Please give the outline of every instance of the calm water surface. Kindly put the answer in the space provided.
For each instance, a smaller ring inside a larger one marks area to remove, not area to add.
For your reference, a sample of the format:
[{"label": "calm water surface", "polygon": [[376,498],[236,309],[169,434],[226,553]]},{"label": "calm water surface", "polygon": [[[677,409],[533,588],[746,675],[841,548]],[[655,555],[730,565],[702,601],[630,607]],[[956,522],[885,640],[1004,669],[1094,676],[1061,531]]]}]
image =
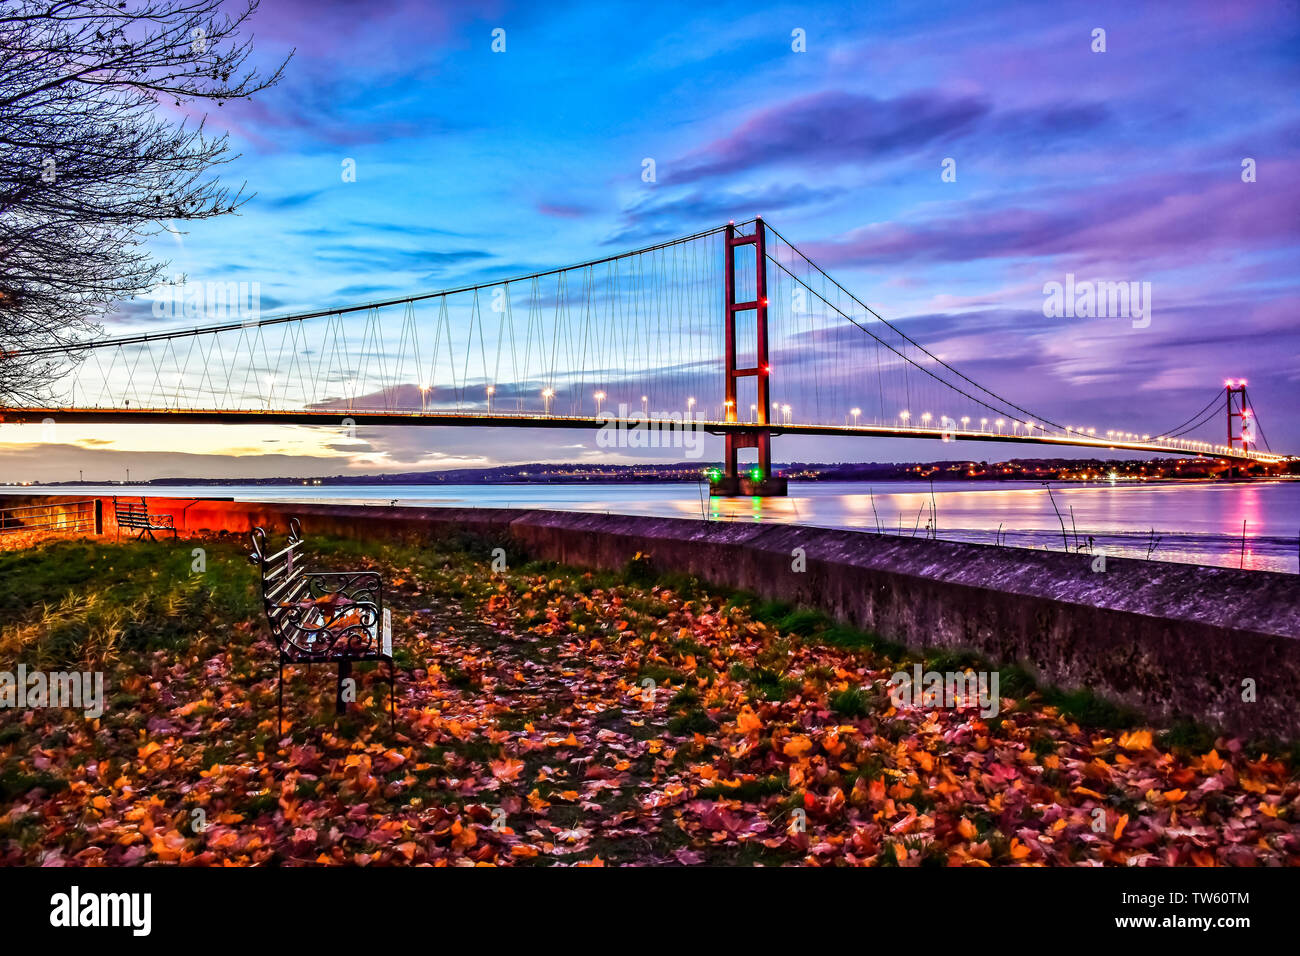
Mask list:
[{"label": "calm water surface", "polygon": [[[1012,546],[1063,549],[1062,522],[1070,548],[1092,536],[1094,552],[1141,557],[1297,573],[1300,540],[1300,481],[1206,484],[1126,484],[1052,485],[1056,510],[1041,483],[971,482],[934,484],[933,498],[939,538],[991,543],[999,537]],[[791,483],[789,498],[709,499],[706,487],[682,483],[631,485],[574,484],[570,485],[222,486],[121,487],[92,485],[57,488],[57,494],[121,494],[125,492],[182,497],[232,497],[236,500],[303,501],[396,506],[517,507],[753,522],[783,522],[923,537],[932,508],[929,482],[883,482],[872,486],[860,483]],[[29,493],[36,489],[10,488],[0,492]]]}]

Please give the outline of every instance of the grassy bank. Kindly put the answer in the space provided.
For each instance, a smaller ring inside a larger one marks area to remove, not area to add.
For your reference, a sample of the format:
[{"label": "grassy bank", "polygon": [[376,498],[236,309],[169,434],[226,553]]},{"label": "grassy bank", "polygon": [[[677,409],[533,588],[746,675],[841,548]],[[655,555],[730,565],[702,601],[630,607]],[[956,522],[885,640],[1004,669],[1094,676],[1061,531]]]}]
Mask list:
[{"label": "grassy bank", "polygon": [[[315,566],[380,568],[393,612],[398,676],[398,730],[388,732],[386,682],[375,666],[360,667],[358,702],[344,718],[332,715],[333,677],[326,667],[296,668],[286,677],[286,734],[275,733],[275,650],[264,635],[257,584],[241,539],[215,538],[155,543],[60,542],[0,556],[0,666],[104,669],[110,705],[98,721],[68,710],[0,710],[0,860],[9,863],[562,863],[789,863],[898,865],[1111,864],[1251,865],[1300,863],[1299,791],[1293,757],[1266,745],[1219,739],[1194,727],[1159,733],[1089,695],[1035,689],[1023,671],[1001,670],[1001,712],[984,720],[973,709],[894,708],[884,682],[914,661],[903,649],[802,610],[659,575],[647,556],[616,575],[541,565],[511,553],[505,573],[490,571],[492,542],[469,539],[438,545],[312,541]],[[936,671],[985,666],[977,659],[948,654],[922,662]]]}]

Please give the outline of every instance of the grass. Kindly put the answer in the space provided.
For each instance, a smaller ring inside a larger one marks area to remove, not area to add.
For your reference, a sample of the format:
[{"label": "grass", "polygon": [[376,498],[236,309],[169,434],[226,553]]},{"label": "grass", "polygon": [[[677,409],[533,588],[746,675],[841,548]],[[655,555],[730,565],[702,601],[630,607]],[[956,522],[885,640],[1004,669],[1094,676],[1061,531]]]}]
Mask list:
[{"label": "grass", "polygon": [[[228,542],[135,542],[117,547],[76,541],[52,543],[34,551],[0,553],[0,576],[23,582],[22,589],[7,589],[0,597],[0,660],[46,669],[76,666],[96,668],[119,658],[124,651],[174,648],[198,630],[222,621],[243,620],[254,614],[259,601],[253,589],[250,565]],[[204,548],[206,565],[201,573],[194,572],[196,546]]]},{"label": "grass", "polygon": [[[122,542],[57,541],[26,551],[0,552],[0,579],[21,580],[24,586],[0,591],[0,661],[34,668],[101,667],[129,651],[167,650],[201,632],[220,640],[220,632],[234,622],[258,622],[261,600],[242,538],[224,535],[205,539]],[[495,548],[505,548],[509,567],[538,575],[560,571],[580,575],[583,592],[657,584],[682,594],[699,590],[700,582],[683,574],[666,578],[655,569],[652,556],[638,553],[620,572],[584,572],[529,559],[509,543],[470,533],[458,533],[428,543],[311,537],[312,560],[337,566],[400,567],[415,563],[461,569],[490,562]],[[724,604],[795,638],[902,662],[911,656],[905,647],[869,632],[830,620],[823,612],[777,600],[763,600],[746,591],[723,592]],[[1038,685],[1030,671],[1013,664],[998,668],[1002,696],[1017,699],[1033,694],[1084,726],[1127,728],[1140,722],[1139,715],[1086,689],[1068,690]],[[760,700],[788,700],[801,683],[782,674],[775,661],[764,661],[762,667],[731,669]],[[1185,752],[1203,752],[1215,739],[1214,732],[1197,723],[1181,722],[1161,736],[1167,745]],[[924,666],[930,670],[993,669],[979,654],[966,650],[937,650],[924,655]],[[832,696],[832,708],[844,717],[865,716],[872,705],[872,694],[852,688]],[[679,687],[686,676],[675,668],[651,663],[639,675]],[[679,730],[693,730],[714,723],[694,705],[673,717]],[[452,670],[445,676],[455,686],[469,688],[473,680]],[[467,599],[466,586],[458,581],[448,596]],[[195,548],[203,548],[204,570],[196,571]],[[635,599],[651,612],[654,599]],[[414,664],[403,649],[400,667]]]},{"label": "grass", "polygon": [[[258,622],[261,601],[242,537],[224,535],[202,539],[121,542],[56,541],[34,549],[0,553],[0,580],[22,580],[22,587],[0,590],[0,662],[49,670],[72,667],[96,668],[119,659],[124,651],[166,650],[201,633],[216,639],[233,622]],[[314,536],[309,540],[313,561],[338,566],[368,567],[439,566],[461,569],[490,562],[495,548],[504,548],[510,568],[540,575],[563,571],[580,576],[583,592],[658,585],[686,594],[702,587],[693,577],[657,573],[651,555],[639,553],[619,572],[561,569],[553,562],[531,561],[510,542],[462,531],[433,542],[370,541]],[[762,600],[748,591],[723,592],[724,606],[738,609],[788,635],[841,649],[871,652],[893,661],[915,658],[900,644],[832,620],[820,611],[777,600]],[[1086,689],[1068,690],[1038,685],[1030,671],[1013,664],[998,668],[1002,696],[1018,699],[1034,693],[1083,726],[1128,728],[1140,722],[1139,715]],[[783,676],[773,660],[734,676],[748,684],[757,698],[773,701],[789,699],[801,682]],[[923,657],[929,670],[994,669],[974,651],[939,649]],[[1204,726],[1184,722],[1166,731],[1168,745],[1192,752],[1214,741],[1215,734]],[[836,696],[835,711],[851,717],[870,705],[870,694],[846,691]],[[680,685],[685,675],[675,667],[644,665],[640,674],[662,684]],[[457,580],[445,596],[469,599],[468,585]],[[459,688],[472,685],[468,675],[450,672],[447,679]],[[703,725],[704,720],[679,714],[683,726]],[[203,548],[204,568],[196,573],[195,548]],[[487,588],[490,575],[482,574],[477,586]],[[641,599],[649,612],[654,600]],[[400,666],[412,666],[407,654]]]},{"label": "grass", "polygon": [[698,796],[707,799],[725,799],[758,800],[771,796],[785,793],[788,788],[788,781],[784,777],[774,775],[750,780],[745,780],[734,786],[719,784],[701,788]]},{"label": "grass", "polygon": [[806,608],[798,608],[780,618],[778,625],[782,631],[801,636],[809,636],[825,628],[830,621],[822,612]]},{"label": "grass", "polygon": [[[202,634],[217,641],[231,625],[242,622],[258,625],[262,602],[257,578],[242,537],[223,535],[204,538],[131,542],[53,541],[32,549],[0,553],[0,580],[21,581],[22,587],[0,589],[0,661],[7,666],[25,665],[46,670],[74,667],[97,669],[120,659],[124,652],[174,649]],[[465,566],[467,555],[457,548],[467,543],[473,550],[468,554],[490,560],[492,541],[462,535],[430,545],[311,536],[309,560],[315,565],[341,567]]]},{"label": "grass", "polygon": [[[0,570],[30,584],[35,606],[0,601],[0,636],[18,653],[59,663],[120,653],[103,724],[92,728],[48,714],[43,725],[0,719],[0,801],[45,789],[47,807],[70,807],[56,838],[73,851],[86,839],[76,828],[89,794],[105,797],[117,817],[128,794],[108,784],[130,773],[141,806],[157,806],[160,830],[201,804],[277,831],[273,861],[309,862],[341,843],[352,853],[380,837],[342,835],[301,850],[281,801],[293,793],[329,821],[358,806],[416,827],[420,852],[447,833],[438,806],[469,819],[466,782],[509,773],[517,756],[523,770],[481,792],[547,801],[553,826],[574,828],[597,812],[649,814],[644,840],[596,836],[588,849],[553,858],[574,861],[596,849],[615,863],[692,847],[709,861],[781,863],[799,852],[762,845],[715,847],[715,824],[686,831],[668,821],[702,819],[714,799],[767,824],[806,802],[810,826],[830,826],[804,797],[838,791],[862,807],[857,780],[883,781],[896,804],[930,815],[951,810],[939,793],[899,775],[893,754],[915,751],[922,714],[889,712],[882,676],[919,660],[930,670],[992,669],[976,652],[932,649],[920,655],[808,609],[679,582],[669,599],[662,575],[648,588],[627,583],[646,569],[596,572],[518,561],[505,575],[490,572],[492,542],[461,535],[455,543],[310,539],[312,566],[381,568],[400,634],[398,740],[418,722],[414,745],[393,745],[386,726],[387,688],[370,668],[355,672],[374,697],[337,720],[331,715],[331,674],[299,673],[288,683],[292,746],[278,747],[267,709],[275,704],[255,571],[245,560],[243,541],[230,536],[182,542],[99,544],[63,542],[0,558]],[[1042,710],[1049,703],[1079,724],[1118,729],[1130,715],[1089,692],[1038,688],[1027,670],[998,667],[1004,696],[1034,700],[986,723],[995,752],[1013,742],[1053,768],[1022,771],[1051,787],[1064,786],[1080,733]],[[0,849],[29,860],[54,831],[47,821],[18,813],[0,821]],[[895,863],[894,847],[911,863],[945,863],[942,845],[904,831],[884,835],[883,865]],[[1006,859],[1013,829],[1000,811],[972,818],[997,862]],[[1195,755],[1209,751],[1215,736],[1195,725],[1177,725],[1160,735],[1161,745]],[[1143,792],[1098,785],[1108,806],[1136,817]],[[665,795],[686,780],[674,803],[646,811],[637,794],[666,780]],[[807,777],[784,773],[797,741],[813,749]],[[136,757],[144,741],[163,742],[162,765],[150,769]],[[857,724],[838,733],[835,752],[822,731],[840,722]],[[1225,820],[1236,810],[1210,796],[1205,805]],[[759,733],[737,730],[740,712],[761,723]],[[191,570],[195,546],[207,550],[204,574]],[[935,760],[951,761],[947,743],[929,742]],[[1030,826],[1042,813],[1032,806],[1015,811]],[[278,776],[308,760],[297,783]],[[653,700],[640,695],[647,677],[657,684]],[[224,662],[220,679],[206,676],[215,658]],[[125,844],[102,840],[108,854],[123,854]],[[171,719],[177,730],[160,730],[153,717]]]},{"label": "grass", "polygon": [[868,716],[873,710],[873,697],[861,688],[851,688],[846,690],[834,693],[830,697],[830,704],[832,709],[837,715],[847,718],[860,718]]},{"label": "grass", "polygon": [[[999,693],[1006,698],[1020,699],[1036,693],[1044,703],[1057,707],[1064,715],[1083,726],[1125,729],[1138,725],[1144,719],[1134,711],[1116,704],[1086,688],[1067,690],[1039,683],[1027,668],[1014,663],[997,667],[972,649],[939,649],[920,654],[924,668],[941,672],[971,669],[999,672]],[[903,666],[918,658],[918,654],[898,643],[833,620],[815,609],[797,608],[785,601],[761,599],[748,591],[737,591],[725,594],[724,607],[740,609],[756,619],[802,639],[846,650],[868,652]],[[769,700],[783,700],[791,691],[790,683],[769,672],[736,674],[733,667],[733,676],[748,682],[759,697]],[[1187,724],[1173,731],[1172,743],[1186,739],[1189,752],[1207,741],[1212,744],[1217,734],[1200,724]],[[855,716],[864,704],[851,690],[836,695],[844,709],[832,702],[835,712]],[[1285,752],[1287,748],[1275,747],[1272,752]],[[1300,754],[1300,743],[1292,749]],[[862,692],[865,701],[870,696]]]},{"label": "grass", "polygon": [[775,671],[762,666],[751,668],[741,664],[734,664],[731,669],[731,676],[735,679],[743,682],[761,699],[772,701],[780,701],[789,698],[800,686],[800,682],[786,677]]},{"label": "grass", "polygon": [[1132,710],[1116,704],[1085,688],[1067,691],[1054,687],[1048,687],[1038,690],[1044,702],[1059,709],[1061,713],[1083,726],[1126,729],[1143,724],[1143,718]]}]

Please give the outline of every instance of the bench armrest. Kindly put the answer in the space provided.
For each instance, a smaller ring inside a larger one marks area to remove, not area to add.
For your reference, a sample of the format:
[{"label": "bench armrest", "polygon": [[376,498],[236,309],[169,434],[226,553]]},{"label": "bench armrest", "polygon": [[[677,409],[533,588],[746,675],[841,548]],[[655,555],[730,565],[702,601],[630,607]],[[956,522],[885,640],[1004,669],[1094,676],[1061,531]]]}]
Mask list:
[{"label": "bench armrest", "polygon": [[284,640],[301,651],[315,656],[332,657],[342,653],[348,655],[370,655],[379,651],[381,611],[378,605],[369,601],[350,601],[349,603],[336,605],[304,603],[290,609],[290,613],[281,621],[280,630]]},{"label": "bench armrest", "polygon": [[357,603],[371,603],[378,607],[382,608],[382,579],[378,571],[311,571],[303,571],[303,577],[307,584],[309,592],[314,598],[332,594],[340,594]]}]

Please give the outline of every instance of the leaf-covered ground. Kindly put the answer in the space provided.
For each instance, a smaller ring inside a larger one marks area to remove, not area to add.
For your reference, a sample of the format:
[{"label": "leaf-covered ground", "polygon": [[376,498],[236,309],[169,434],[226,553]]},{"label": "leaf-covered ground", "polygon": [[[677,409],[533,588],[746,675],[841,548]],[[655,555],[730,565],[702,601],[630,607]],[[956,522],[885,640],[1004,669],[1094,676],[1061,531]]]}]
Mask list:
[{"label": "leaf-covered ground", "polygon": [[[341,720],[333,717],[333,673],[320,665],[287,673],[285,733],[275,733],[276,666],[242,541],[215,539],[117,545],[63,542],[0,556],[0,666],[105,667],[109,709],[94,722],[71,710],[0,710],[0,863],[57,865],[190,864],[426,864],[1199,865],[1300,864],[1300,787],[1292,754],[1184,728],[1161,734],[1090,697],[1035,690],[1021,674],[1003,670],[1001,714],[985,721],[973,710],[894,709],[882,684],[913,660],[900,649],[801,611],[710,591],[698,582],[656,578],[645,559],[614,576],[514,561],[506,573],[490,572],[490,541],[420,548],[335,541],[316,545],[317,566],[382,568],[386,577],[398,660],[396,733],[389,731],[387,681],[373,665],[358,666],[359,700]],[[979,663],[949,655],[926,663],[940,670]],[[196,546],[206,548],[206,570],[192,571]]]}]

